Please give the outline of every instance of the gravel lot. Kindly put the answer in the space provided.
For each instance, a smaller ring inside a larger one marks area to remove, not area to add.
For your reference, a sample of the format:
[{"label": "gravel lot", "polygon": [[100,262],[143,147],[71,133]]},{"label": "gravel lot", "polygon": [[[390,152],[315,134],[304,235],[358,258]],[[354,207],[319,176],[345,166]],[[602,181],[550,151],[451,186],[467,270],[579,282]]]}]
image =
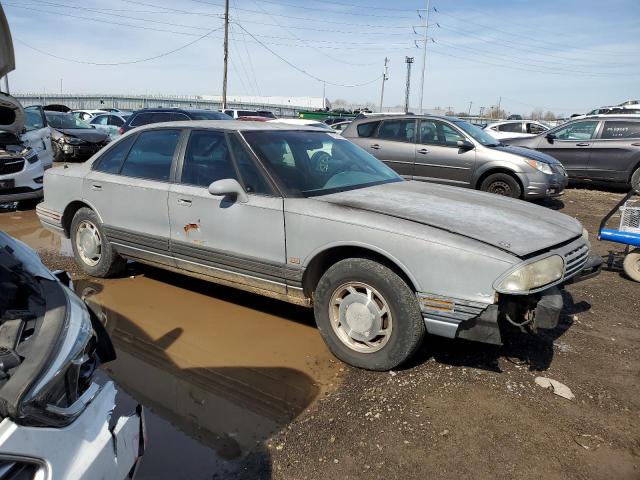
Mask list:
[{"label": "gravel lot", "polygon": [[[214,472],[207,472],[202,478],[263,478],[286,479],[347,478],[513,478],[640,479],[640,356],[638,323],[640,319],[640,284],[629,281],[613,263],[598,277],[566,288],[566,308],[559,327],[537,338],[515,332],[507,346],[499,347],[430,337],[415,360],[397,372],[377,373],[353,369],[336,361],[330,366],[334,387],[271,437],[259,443],[254,451]],[[597,224],[622,196],[620,192],[580,187],[568,189],[563,198],[545,204],[580,219],[590,232],[595,252],[614,260],[622,246],[596,241]],[[570,388],[576,399],[568,401],[534,384],[538,375],[558,380]],[[72,261],[46,249],[40,251],[47,266],[77,271]]]}]

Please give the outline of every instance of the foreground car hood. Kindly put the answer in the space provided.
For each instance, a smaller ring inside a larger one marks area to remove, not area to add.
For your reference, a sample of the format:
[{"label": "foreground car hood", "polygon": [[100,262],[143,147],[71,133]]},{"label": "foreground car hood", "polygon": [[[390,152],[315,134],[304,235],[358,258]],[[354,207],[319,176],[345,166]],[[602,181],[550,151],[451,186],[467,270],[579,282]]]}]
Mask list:
[{"label": "foreground car hood", "polygon": [[357,209],[366,210],[407,220],[441,229],[473,239],[522,257],[580,236],[582,232],[581,224],[571,217],[530,203],[472,190],[413,181],[404,181],[316,197],[314,199]]},{"label": "foreground car hood", "polygon": [[55,129],[62,133],[70,136],[75,137],[90,143],[100,143],[104,141],[108,138],[108,134],[106,134],[102,131],[95,129]]}]

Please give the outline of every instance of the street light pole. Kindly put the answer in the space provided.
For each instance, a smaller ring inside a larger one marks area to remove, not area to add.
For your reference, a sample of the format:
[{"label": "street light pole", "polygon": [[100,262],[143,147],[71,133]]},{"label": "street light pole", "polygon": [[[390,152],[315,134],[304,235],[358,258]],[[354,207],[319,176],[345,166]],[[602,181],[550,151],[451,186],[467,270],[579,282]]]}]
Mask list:
[{"label": "street light pole", "polygon": [[422,70],[421,79],[420,102],[420,114],[424,113],[423,112],[423,98],[425,77],[426,63],[426,55],[428,36],[429,19],[430,7],[430,0],[427,0],[426,7],[426,16],[424,32],[423,47]]},{"label": "street light pole", "polygon": [[225,7],[224,20],[225,24],[224,33],[224,55],[223,78],[222,101],[222,110],[227,109],[227,82],[228,48],[228,38],[229,16],[229,0],[225,0]]},{"label": "street light pole", "polygon": [[414,61],[414,57],[405,57],[405,61],[407,65],[406,89],[405,96],[405,110],[404,108],[405,113],[408,113],[409,109],[410,88],[411,66]]},{"label": "street light pole", "polygon": [[387,74],[388,68],[387,63],[388,65],[388,59],[389,58],[385,57],[383,74],[382,79],[381,95],[380,98],[379,112],[383,112],[383,104],[384,92],[385,82],[388,78]]}]

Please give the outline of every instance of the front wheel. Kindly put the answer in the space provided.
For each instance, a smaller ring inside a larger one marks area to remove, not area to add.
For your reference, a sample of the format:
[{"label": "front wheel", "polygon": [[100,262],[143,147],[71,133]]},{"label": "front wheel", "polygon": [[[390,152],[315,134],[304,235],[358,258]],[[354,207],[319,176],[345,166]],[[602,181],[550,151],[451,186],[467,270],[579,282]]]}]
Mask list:
[{"label": "front wheel", "polygon": [[416,296],[407,283],[389,268],[372,260],[360,258],[352,258],[338,262],[328,269],[320,280],[314,295],[314,310],[317,325],[323,338],[334,355],[346,363],[364,369],[384,371],[398,366],[411,357],[421,345],[425,332],[425,325]]},{"label": "front wheel", "polygon": [[633,188],[640,189],[640,167],[635,170],[631,177],[631,187]]},{"label": "front wheel", "polygon": [[624,272],[633,280],[640,283],[640,249],[635,249],[625,257],[623,264]]},{"label": "front wheel", "polygon": [[481,184],[480,189],[483,191],[513,198],[520,198],[522,194],[522,190],[519,183],[514,177],[506,173],[495,173],[488,176]]}]

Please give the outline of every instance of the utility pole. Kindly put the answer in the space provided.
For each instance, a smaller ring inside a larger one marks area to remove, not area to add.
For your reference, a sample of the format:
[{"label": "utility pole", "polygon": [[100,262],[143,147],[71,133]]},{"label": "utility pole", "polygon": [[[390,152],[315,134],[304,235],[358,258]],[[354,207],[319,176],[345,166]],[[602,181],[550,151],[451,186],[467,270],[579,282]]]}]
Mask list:
[{"label": "utility pole", "polygon": [[380,98],[379,112],[383,112],[383,104],[384,92],[385,82],[388,78],[387,72],[388,70],[388,59],[386,56],[384,62],[384,67],[382,79],[381,95]]},{"label": "utility pole", "polygon": [[61,77],[60,82],[60,93],[63,94],[63,80]]},{"label": "utility pole", "polygon": [[410,88],[411,66],[414,62],[414,57],[405,57],[405,62],[407,65],[406,89],[405,96],[405,113],[408,113],[409,109]]},{"label": "utility pole", "polygon": [[468,116],[472,116],[470,115],[471,113],[472,103],[474,102],[470,101],[469,104]]},{"label": "utility pole", "polygon": [[500,114],[501,110],[500,111],[501,103],[501,95],[499,98],[497,109],[497,113],[496,111],[497,115],[496,115],[499,119],[501,112]]},{"label": "utility pole", "polygon": [[323,111],[326,110],[326,89],[326,83],[327,82],[323,81],[323,90],[322,107]]},{"label": "utility pole", "polygon": [[424,29],[423,49],[422,70],[421,80],[420,101],[420,108],[419,113],[422,114],[423,112],[423,98],[425,77],[426,63],[426,54],[428,38],[429,17],[430,9],[430,0],[426,0],[426,17]]},{"label": "utility pole", "polygon": [[227,76],[228,54],[228,39],[229,17],[229,0],[225,0],[225,7],[224,20],[225,24],[224,33],[224,55],[223,78],[222,101],[222,110],[227,109]]}]

